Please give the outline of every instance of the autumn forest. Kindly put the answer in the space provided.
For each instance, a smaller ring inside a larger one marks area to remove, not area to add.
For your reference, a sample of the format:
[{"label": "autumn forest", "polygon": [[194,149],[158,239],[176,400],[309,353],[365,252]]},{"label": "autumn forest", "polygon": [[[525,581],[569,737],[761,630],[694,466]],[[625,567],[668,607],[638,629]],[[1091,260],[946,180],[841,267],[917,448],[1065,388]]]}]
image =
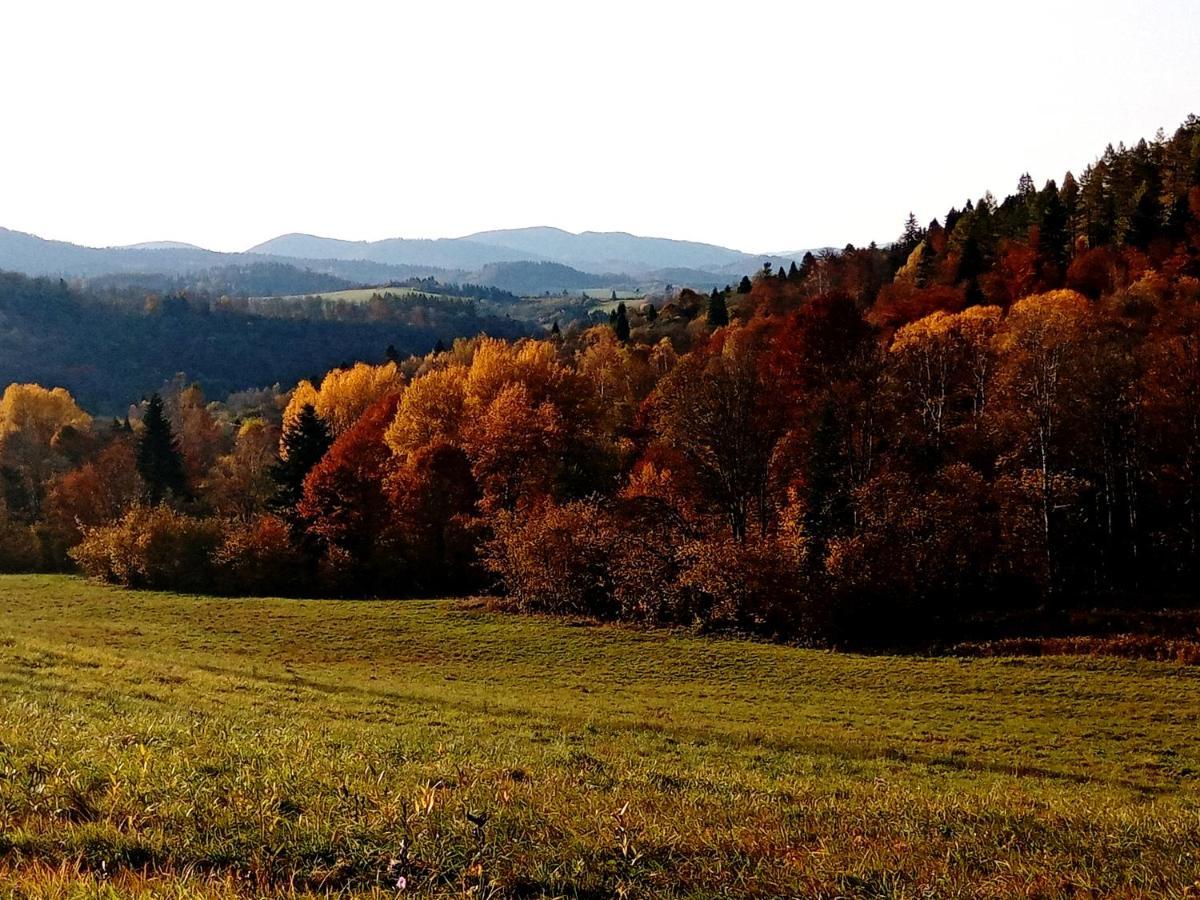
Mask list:
[{"label": "autumn forest", "polygon": [[130,406],[129,416],[96,417],[56,385],[12,384],[0,401],[0,570],[71,571],[133,587],[203,592],[337,597],[490,595],[505,609],[742,632],[817,646],[927,645],[984,629],[1010,615],[1049,615],[1102,602],[1130,609],[1168,604],[1192,590],[1200,555],[1200,121],[1192,116],[1173,134],[1107,150],[1083,170],[1040,185],[1023,175],[1011,196],[975,198],[925,224],[911,216],[893,243],[809,254],[789,267],[766,266],[722,291],[678,291],[663,303],[623,303],[603,322],[555,326],[534,338],[462,337],[430,354],[351,363],[284,389],[254,389],[208,399],[204,385],[180,378]]}]

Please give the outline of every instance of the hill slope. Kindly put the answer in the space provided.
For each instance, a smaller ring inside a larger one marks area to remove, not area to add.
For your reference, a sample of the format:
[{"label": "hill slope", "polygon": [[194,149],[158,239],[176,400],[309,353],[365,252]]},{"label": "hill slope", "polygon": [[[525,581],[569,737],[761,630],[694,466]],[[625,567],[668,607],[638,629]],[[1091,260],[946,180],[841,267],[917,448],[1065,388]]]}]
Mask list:
[{"label": "hill slope", "polygon": [[479,315],[470,302],[456,299],[421,309],[417,315],[392,321],[380,321],[258,315],[202,297],[168,302],[147,311],[135,292],[116,299],[106,299],[56,280],[34,279],[0,271],[0,389],[15,381],[66,387],[90,412],[115,415],[180,372],[201,383],[210,397],[219,398],[234,390],[294,382],[354,360],[381,361],[390,343],[402,354],[428,352],[438,341],[481,332],[511,337],[524,333],[524,327],[508,320]]}]

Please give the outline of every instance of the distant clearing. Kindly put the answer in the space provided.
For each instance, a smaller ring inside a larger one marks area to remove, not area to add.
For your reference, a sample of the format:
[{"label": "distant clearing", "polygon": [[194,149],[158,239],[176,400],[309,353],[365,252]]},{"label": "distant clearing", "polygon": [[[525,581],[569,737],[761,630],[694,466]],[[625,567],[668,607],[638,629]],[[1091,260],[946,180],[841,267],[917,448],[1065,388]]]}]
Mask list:
[{"label": "distant clearing", "polygon": [[440,299],[462,299],[409,287],[371,287],[367,288],[352,289],[309,295],[293,295],[280,298],[286,300],[298,300],[313,296],[326,300],[359,303],[368,301],[374,295],[389,296],[400,299],[411,297],[416,294],[420,294],[426,297]]}]

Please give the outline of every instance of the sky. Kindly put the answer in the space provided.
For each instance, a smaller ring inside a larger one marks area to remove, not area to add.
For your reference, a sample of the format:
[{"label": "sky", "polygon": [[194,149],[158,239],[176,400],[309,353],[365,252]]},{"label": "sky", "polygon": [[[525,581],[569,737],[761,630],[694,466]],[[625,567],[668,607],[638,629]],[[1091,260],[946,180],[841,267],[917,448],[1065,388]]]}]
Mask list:
[{"label": "sky", "polygon": [[289,231],[352,239],[459,236],[483,229],[544,225],[580,230],[611,230],[710,242],[756,253],[890,241],[911,209],[923,223],[987,189],[1003,197],[1026,170],[1039,182],[1081,169],[1111,142],[1135,142],[1200,111],[1200,1],[944,2],[659,2],[652,0],[323,2],[40,1],[4,4],[0,88],[6,127],[0,141],[0,226],[96,246],[171,239],[236,251]]}]

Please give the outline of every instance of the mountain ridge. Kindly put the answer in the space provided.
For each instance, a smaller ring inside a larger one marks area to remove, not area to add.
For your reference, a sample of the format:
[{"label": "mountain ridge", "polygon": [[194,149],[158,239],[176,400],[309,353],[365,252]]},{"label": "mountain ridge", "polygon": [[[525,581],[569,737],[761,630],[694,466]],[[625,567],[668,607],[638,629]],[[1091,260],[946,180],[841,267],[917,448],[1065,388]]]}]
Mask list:
[{"label": "mountain ridge", "polygon": [[752,271],[764,261],[778,262],[781,257],[771,254],[755,254],[708,243],[642,235],[621,231],[592,231],[574,232],[551,226],[538,226],[480,231],[458,237],[431,239],[389,238],[376,241],[349,241],[302,233],[283,234],[251,247],[246,252],[314,258],[359,258],[390,264],[422,262],[452,268],[475,268],[501,262],[555,262],[587,272],[615,272],[636,276],[664,269],[698,270],[713,274]]},{"label": "mountain ridge", "polygon": [[803,256],[753,255],[715,245],[664,238],[643,237],[626,232],[571,232],[544,225],[525,228],[488,231],[457,238],[421,239],[392,238],[380,241],[350,241],[295,232],[278,236],[240,253],[218,252],[182,242],[156,241],[116,247],[88,247],[0,227],[0,268],[36,277],[89,278],[118,275],[184,275],[223,267],[280,264],[361,284],[382,284],[416,277],[513,289],[520,284],[532,294],[633,284],[649,287],[671,284],[709,289],[757,270],[765,260],[782,266]]}]

